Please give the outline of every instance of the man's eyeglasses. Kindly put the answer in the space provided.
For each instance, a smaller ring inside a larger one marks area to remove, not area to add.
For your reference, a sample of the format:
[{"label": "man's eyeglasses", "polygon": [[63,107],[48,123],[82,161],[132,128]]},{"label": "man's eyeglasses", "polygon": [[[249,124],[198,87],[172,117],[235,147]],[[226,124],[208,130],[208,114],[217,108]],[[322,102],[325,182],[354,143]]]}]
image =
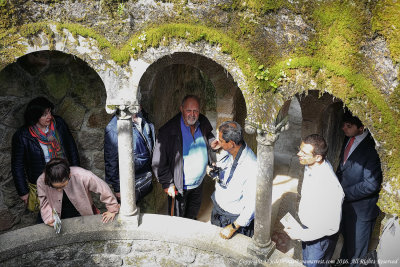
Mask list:
[{"label": "man's eyeglasses", "polygon": [[313,157],[314,155],[311,151],[311,153],[304,152],[303,149],[302,151],[300,147],[297,147],[298,152],[297,155],[302,156]]}]

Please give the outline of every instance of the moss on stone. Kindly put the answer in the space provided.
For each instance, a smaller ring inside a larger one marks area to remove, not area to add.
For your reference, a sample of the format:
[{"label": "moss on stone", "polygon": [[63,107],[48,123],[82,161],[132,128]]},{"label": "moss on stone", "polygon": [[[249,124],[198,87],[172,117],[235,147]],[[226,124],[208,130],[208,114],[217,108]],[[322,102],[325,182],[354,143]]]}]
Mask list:
[{"label": "moss on stone", "polygon": [[16,33],[16,29],[12,27],[17,23],[17,17],[15,5],[10,1],[4,1],[0,3],[0,69],[2,69],[8,64],[14,61],[16,56],[24,55],[26,50],[24,46],[18,43],[19,37]]},{"label": "moss on stone", "polygon": [[120,64],[126,64],[131,57],[136,58],[150,47],[157,47],[161,45],[166,46],[174,39],[178,39],[183,40],[189,43],[193,43],[201,41],[205,41],[215,46],[218,46],[223,53],[228,54],[238,63],[246,77],[251,89],[256,89],[264,92],[275,89],[265,80],[259,80],[254,77],[254,75],[258,70],[260,63],[248,52],[247,48],[242,46],[233,39],[217,30],[200,25],[180,24],[173,24],[161,25],[147,29],[131,38],[127,45],[122,48],[118,53],[113,53],[113,59]]},{"label": "moss on stone", "polygon": [[[185,0],[169,0],[164,2],[173,3],[174,14],[151,25],[143,26],[143,30],[132,36],[126,45],[115,47],[101,34],[86,26],[71,23],[57,24],[57,30],[61,32],[65,29],[75,35],[96,40],[99,49],[103,49],[102,53],[121,65],[126,65],[131,58],[137,58],[150,47],[166,46],[175,39],[191,43],[204,41],[216,47],[236,61],[244,75],[248,88],[245,96],[247,103],[252,105],[250,114],[259,127],[271,123],[281,100],[292,97],[279,89],[279,85],[293,78],[294,69],[309,71],[316,81],[318,90],[326,91],[339,98],[372,129],[376,139],[384,148],[380,153],[385,172],[385,180],[397,191],[400,186],[400,150],[398,142],[399,130],[400,89],[398,86],[390,96],[382,95],[369,78],[368,73],[364,69],[372,70],[374,66],[364,66],[364,61],[360,51],[364,41],[375,32],[383,35],[388,43],[394,63],[400,63],[400,3],[391,0],[373,1],[360,0],[326,1],[299,1],[294,4],[285,0],[235,0],[224,2],[213,8],[212,16],[201,23]],[[314,26],[315,32],[306,49],[296,50],[291,54],[281,55],[278,45],[263,49],[268,42],[264,40],[258,42],[254,41],[259,33],[259,20],[269,12],[287,7]],[[15,8],[9,4],[8,9],[0,8],[0,68],[13,61],[17,57],[25,54],[26,46],[21,44],[21,36],[33,43],[38,33],[45,33],[50,43],[50,49],[54,49],[54,36],[47,22],[34,23],[15,28],[16,21]],[[383,191],[380,201],[380,206],[384,211],[400,215],[400,202],[397,195]],[[112,17],[117,15],[119,0],[103,0],[101,4]],[[219,12],[229,12],[227,21],[219,20]],[[116,106],[106,106],[113,111]],[[194,0],[196,4],[205,0]],[[299,87],[298,92],[303,89]]]},{"label": "moss on stone", "polygon": [[6,1],[2,0],[4,1],[0,1],[0,31],[6,30],[15,25],[17,21],[17,16],[15,7],[14,3],[11,2],[13,1]]},{"label": "moss on stone", "polygon": [[58,31],[62,31],[63,29],[67,29],[68,31],[72,33],[75,38],[79,35],[86,38],[90,38],[95,39],[98,43],[98,48],[101,49],[110,48],[111,46],[110,42],[104,37],[98,33],[94,30],[90,28],[82,26],[82,25],[70,23],[63,23],[61,24],[57,24],[57,29]]},{"label": "moss on stone", "polygon": [[317,5],[313,11],[312,16],[312,20],[315,26],[317,33],[314,40],[310,43],[310,47],[314,50],[314,54],[319,58],[327,60],[337,65],[356,66],[359,61],[359,53],[363,38],[368,28],[368,19],[365,8],[360,8],[364,1],[327,1]]},{"label": "moss on stone", "polygon": [[220,7],[225,10],[227,11],[238,10],[250,10],[259,14],[263,14],[268,11],[272,10],[276,10],[282,7],[290,5],[289,1],[279,0],[262,0],[264,1],[256,0],[234,0],[227,3],[221,4]]},{"label": "moss on stone", "polygon": [[17,57],[22,56],[26,53],[26,46],[20,43],[20,36],[14,33],[16,33],[15,29],[14,29],[4,32],[0,32],[0,70],[2,69],[9,64],[13,62],[14,62]]},{"label": "moss on stone", "polygon": [[400,2],[391,0],[382,0],[378,1],[373,11],[372,24],[372,29],[377,32],[383,35],[388,43],[392,59],[396,63],[400,62]]},{"label": "moss on stone", "polygon": [[33,42],[34,42],[34,38],[33,37],[37,36],[41,32],[45,33],[49,42],[49,47],[51,51],[55,48],[54,45],[54,33],[46,22],[42,22],[40,23],[35,23],[23,25],[20,27],[18,32],[20,33],[22,37],[24,37],[28,38]]},{"label": "moss on stone", "polygon": [[[385,180],[394,188],[400,187],[400,149],[398,139],[400,135],[399,120],[399,115],[388,106],[386,99],[373,84],[372,81],[361,74],[356,72],[351,68],[341,65],[335,62],[325,61],[312,57],[304,57],[300,58],[293,58],[290,62],[286,61],[280,62],[273,67],[271,71],[308,68],[314,73],[318,70],[324,70],[325,74],[323,83],[316,89],[324,91],[328,89],[331,94],[341,99],[355,114],[361,118],[372,131],[376,140],[385,148],[379,152],[383,167]],[[395,206],[393,199],[398,199],[398,195],[390,193],[382,190],[379,205],[384,212],[400,215],[400,201]],[[286,71],[289,75],[291,71]],[[372,124],[368,124],[371,120]]]}]

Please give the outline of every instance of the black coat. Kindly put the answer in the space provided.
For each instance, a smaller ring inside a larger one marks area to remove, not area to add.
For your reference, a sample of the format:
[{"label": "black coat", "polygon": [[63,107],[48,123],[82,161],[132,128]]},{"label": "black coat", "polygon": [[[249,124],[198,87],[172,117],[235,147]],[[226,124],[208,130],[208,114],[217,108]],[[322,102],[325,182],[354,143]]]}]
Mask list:
[{"label": "black coat", "polygon": [[343,220],[346,213],[353,214],[358,218],[364,221],[372,220],[377,217],[379,213],[379,209],[376,204],[378,199],[382,181],[382,171],[379,156],[375,148],[375,143],[370,133],[369,133],[349,156],[345,164],[343,166],[343,160],[344,148],[347,143],[345,139],[340,158],[340,163],[336,173],[345,194],[345,198],[343,204]]},{"label": "black coat", "polygon": [[[42,173],[46,164],[44,154],[38,140],[29,133],[28,127],[24,126],[17,130],[12,137],[12,157],[11,161],[13,178],[18,194],[21,196],[28,194],[29,190],[27,181],[35,185],[38,178]],[[65,155],[71,166],[79,166],[80,163],[78,151],[73,137],[70,132],[68,127],[64,120],[60,117],[54,116],[56,123],[56,127],[60,140],[60,145],[64,148]]]}]

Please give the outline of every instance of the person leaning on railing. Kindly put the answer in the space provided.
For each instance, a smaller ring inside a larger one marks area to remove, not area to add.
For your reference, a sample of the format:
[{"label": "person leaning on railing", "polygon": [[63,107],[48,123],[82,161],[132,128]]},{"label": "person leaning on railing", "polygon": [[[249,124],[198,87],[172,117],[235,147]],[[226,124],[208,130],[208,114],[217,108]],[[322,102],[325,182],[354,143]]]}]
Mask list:
[{"label": "person leaning on railing", "polygon": [[[56,157],[62,158],[66,158],[72,166],[79,166],[80,163],[78,151],[73,137],[66,123],[61,117],[54,115],[54,104],[44,97],[37,97],[29,102],[24,113],[25,124],[14,133],[12,140],[12,150],[11,167],[14,181],[18,194],[30,211],[39,211],[39,202],[37,198],[36,187],[36,183],[38,178],[43,171],[47,162]],[[38,222],[41,222],[39,215]]]},{"label": "person leaning on railing", "polygon": [[100,194],[100,201],[104,203],[107,209],[102,215],[102,221],[105,223],[112,221],[119,210],[119,205],[116,198],[109,187],[106,182],[101,179],[91,172],[79,167],[70,167],[67,160],[59,158],[54,158],[47,163],[43,174],[38,178],[37,185],[37,190],[40,203],[40,212],[44,222],[52,227],[54,222],[53,213],[53,209],[57,212],[58,216],[62,219],[91,215],[101,213],[94,205],[90,192]]}]

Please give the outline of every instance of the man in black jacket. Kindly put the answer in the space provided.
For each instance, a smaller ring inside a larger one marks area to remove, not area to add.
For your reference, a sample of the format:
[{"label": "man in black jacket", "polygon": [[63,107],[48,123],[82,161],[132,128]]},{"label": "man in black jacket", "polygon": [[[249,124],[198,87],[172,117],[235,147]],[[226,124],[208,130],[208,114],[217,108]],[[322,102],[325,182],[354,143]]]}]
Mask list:
[{"label": "man in black jacket", "polygon": [[377,217],[380,211],[376,204],[379,197],[379,193],[382,181],[382,171],[379,156],[375,148],[375,143],[371,135],[359,119],[347,111],[344,116],[343,123],[343,130],[347,138],[346,139],[340,157],[340,163],[336,173],[345,193],[345,197],[342,208],[342,213],[341,232],[344,238],[344,242],[341,254],[342,263],[347,263],[351,266],[358,266],[358,262],[367,252],[369,242],[374,226]]},{"label": "man in black jacket", "polygon": [[202,185],[203,179],[206,173],[206,167],[210,161],[210,144],[215,138],[212,132],[212,127],[209,121],[204,115],[200,114],[200,102],[198,97],[193,95],[187,95],[183,100],[180,108],[180,112],[164,125],[160,128],[154,151],[152,165],[154,173],[164,190],[168,195],[168,210],[171,211],[171,215],[193,219],[196,219],[201,203]]}]

